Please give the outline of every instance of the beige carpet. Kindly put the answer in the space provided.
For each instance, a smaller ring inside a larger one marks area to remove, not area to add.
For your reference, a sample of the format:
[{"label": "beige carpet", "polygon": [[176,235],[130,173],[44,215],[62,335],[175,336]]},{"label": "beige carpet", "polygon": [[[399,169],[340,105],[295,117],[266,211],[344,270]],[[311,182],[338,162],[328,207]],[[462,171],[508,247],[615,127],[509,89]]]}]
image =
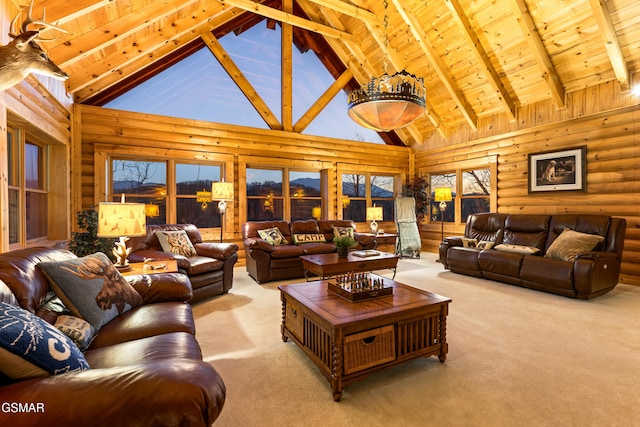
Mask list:
[{"label": "beige carpet", "polygon": [[380,372],[347,387],[340,403],[333,402],[329,383],[293,342],[284,343],[280,337],[281,309],[278,285],[300,280],[259,285],[250,278],[243,267],[236,268],[234,286],[229,294],[199,304],[194,307],[198,336],[205,359],[219,370],[227,386],[227,401],[216,425],[225,426],[558,426],[634,426],[640,424],[640,287],[619,284],[614,291],[590,301],[582,301],[447,272],[435,260],[435,254],[423,253],[421,260],[400,260],[396,280],[452,298],[448,320],[449,354],[443,365],[434,357],[421,359]]}]

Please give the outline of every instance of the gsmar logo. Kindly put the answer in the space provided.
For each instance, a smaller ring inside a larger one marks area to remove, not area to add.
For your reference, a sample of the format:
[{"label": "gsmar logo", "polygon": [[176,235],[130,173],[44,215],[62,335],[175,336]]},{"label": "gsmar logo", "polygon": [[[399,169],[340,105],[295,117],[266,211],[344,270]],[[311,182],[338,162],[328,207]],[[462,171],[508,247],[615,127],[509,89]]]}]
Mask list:
[{"label": "gsmar logo", "polygon": [[37,412],[45,413],[45,405],[41,402],[37,403],[9,402],[3,402],[1,406],[1,411],[4,413],[39,413]]}]

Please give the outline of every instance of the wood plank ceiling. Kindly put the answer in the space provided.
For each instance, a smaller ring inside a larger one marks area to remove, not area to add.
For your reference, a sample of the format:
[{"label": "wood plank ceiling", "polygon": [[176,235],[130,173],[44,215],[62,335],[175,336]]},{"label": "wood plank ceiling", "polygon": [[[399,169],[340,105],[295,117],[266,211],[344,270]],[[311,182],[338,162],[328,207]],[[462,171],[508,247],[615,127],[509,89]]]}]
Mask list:
[{"label": "wood plank ceiling", "polygon": [[[464,125],[476,129],[479,117],[502,114],[510,120],[516,119],[518,106],[551,99],[559,109],[564,108],[568,93],[606,82],[615,82],[624,91],[629,90],[631,77],[640,67],[640,2],[633,0],[269,0],[261,1],[241,0],[35,0],[34,16],[45,6],[47,20],[69,30],[68,34],[46,32],[43,36],[57,39],[44,45],[53,61],[70,74],[68,89],[76,102],[99,105],[204,46],[216,46],[216,39],[230,32],[239,33],[253,25],[273,25],[276,20],[293,26],[293,43],[300,49],[314,49],[336,78],[349,89],[366,82],[371,76],[381,74],[387,59],[390,73],[404,69],[426,79],[428,113],[408,128],[396,133],[407,146],[436,131],[444,135],[448,127]],[[26,6],[26,0],[13,0],[16,6]],[[270,127],[283,127],[271,119]],[[389,42],[385,55],[385,33]],[[387,143],[398,142],[389,136]]]}]

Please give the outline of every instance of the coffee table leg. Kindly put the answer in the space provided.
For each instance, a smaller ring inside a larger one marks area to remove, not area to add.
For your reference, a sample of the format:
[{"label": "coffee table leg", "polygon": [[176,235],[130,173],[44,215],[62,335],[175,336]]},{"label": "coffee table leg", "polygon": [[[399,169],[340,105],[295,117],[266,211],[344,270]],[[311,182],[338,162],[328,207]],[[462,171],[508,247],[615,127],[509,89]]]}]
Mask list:
[{"label": "coffee table leg", "polygon": [[446,320],[448,312],[448,307],[445,303],[441,308],[439,323],[440,324],[439,331],[439,337],[438,337],[440,344],[440,350],[438,356],[440,362],[443,363],[445,362],[448,351],[448,345],[446,341]]},{"label": "coffee table leg", "polygon": [[332,364],[331,383],[334,401],[338,402],[341,400],[343,387],[342,380],[342,345],[332,345]]},{"label": "coffee table leg", "polygon": [[283,342],[287,342],[288,338],[285,333],[286,317],[286,299],[285,299],[283,294],[281,292],[282,310],[282,316],[281,331],[281,335]]}]

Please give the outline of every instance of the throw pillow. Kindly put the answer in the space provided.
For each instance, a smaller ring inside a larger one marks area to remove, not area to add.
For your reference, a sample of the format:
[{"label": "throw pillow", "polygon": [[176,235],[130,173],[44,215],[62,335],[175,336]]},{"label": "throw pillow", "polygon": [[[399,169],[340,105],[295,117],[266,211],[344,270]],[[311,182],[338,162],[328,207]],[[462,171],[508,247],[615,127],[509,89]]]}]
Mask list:
[{"label": "throw pillow", "polygon": [[583,233],[572,230],[566,227],[565,230],[555,239],[546,252],[545,257],[574,262],[579,253],[592,251],[600,242],[604,241],[604,237],[602,236]]},{"label": "throw pillow", "polygon": [[90,368],[84,356],[72,340],[47,322],[28,311],[16,306],[0,301],[0,371],[8,377],[17,380],[60,374],[67,372],[88,370]]},{"label": "throw pillow", "polygon": [[354,239],[355,237],[355,231],[353,227],[333,227],[333,232],[334,238],[348,236]]},{"label": "throw pillow", "polygon": [[477,239],[467,238],[463,237],[462,239],[463,247],[468,248],[476,248],[478,243]]},{"label": "throw pillow", "polygon": [[197,253],[185,230],[177,230],[175,231],[156,231],[155,234],[164,252],[166,252],[189,257],[197,256]]},{"label": "throw pillow", "polygon": [[292,236],[294,244],[315,243],[327,243],[323,234],[293,234]]},{"label": "throw pillow", "polygon": [[285,238],[280,231],[278,227],[273,227],[268,229],[258,230],[259,236],[264,240],[273,245],[285,245],[289,243]]},{"label": "throw pillow", "polygon": [[521,245],[505,244],[500,244],[493,248],[499,251],[510,252],[528,255],[529,254],[536,254],[541,250],[538,248]]},{"label": "throw pillow", "polygon": [[490,249],[494,246],[495,242],[481,240],[477,245],[477,248],[482,249]]},{"label": "throw pillow", "polygon": [[57,318],[54,326],[71,339],[78,347],[83,352],[91,343],[95,336],[95,330],[91,324],[80,318],[74,316],[62,315]]},{"label": "throw pillow", "polygon": [[42,262],[37,265],[47,277],[52,288],[72,314],[89,322],[97,331],[105,324],[117,316],[143,303],[142,298],[118,271],[105,254],[101,253],[96,253],[85,257],[56,262]]}]

